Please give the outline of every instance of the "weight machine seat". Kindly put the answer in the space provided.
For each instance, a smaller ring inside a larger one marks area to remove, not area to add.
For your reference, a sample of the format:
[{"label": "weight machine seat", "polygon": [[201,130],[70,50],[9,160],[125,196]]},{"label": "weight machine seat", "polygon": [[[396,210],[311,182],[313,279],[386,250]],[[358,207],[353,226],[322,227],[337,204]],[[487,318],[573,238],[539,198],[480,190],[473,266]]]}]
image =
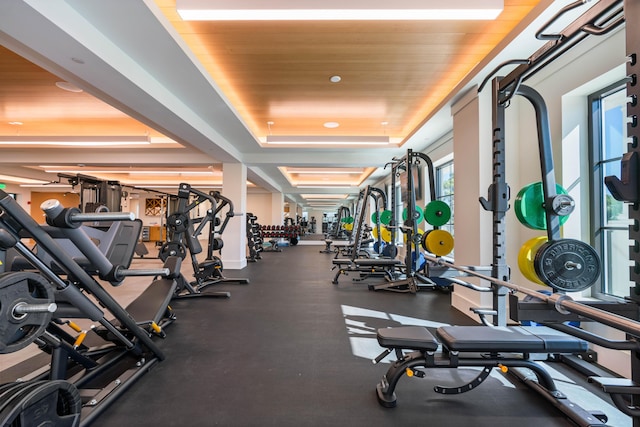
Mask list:
[{"label": "weight machine seat", "polygon": [[377,330],[377,339],[380,346],[387,348],[398,348],[410,350],[427,351],[436,351],[439,345],[436,339],[426,327],[418,326],[401,326],[403,327],[383,328]]},{"label": "weight machine seat", "polygon": [[152,321],[158,323],[163,319],[171,300],[174,295],[177,286],[177,282],[173,279],[161,278],[154,281],[134,300],[126,307],[126,311],[135,319],[139,322],[148,322]]},{"label": "weight machine seat", "polygon": [[436,334],[441,343],[450,351],[469,352],[502,352],[525,353],[570,353],[583,352],[588,349],[588,342],[569,335],[564,334],[546,327],[499,327],[477,326],[444,326],[437,329]]}]

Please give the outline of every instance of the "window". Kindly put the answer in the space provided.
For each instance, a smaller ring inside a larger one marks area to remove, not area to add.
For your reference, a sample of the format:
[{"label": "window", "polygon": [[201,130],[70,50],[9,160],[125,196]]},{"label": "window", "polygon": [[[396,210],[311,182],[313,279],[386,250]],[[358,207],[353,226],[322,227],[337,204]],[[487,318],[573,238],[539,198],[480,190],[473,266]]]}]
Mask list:
[{"label": "window", "polygon": [[600,255],[602,262],[600,293],[620,297],[628,296],[631,283],[629,277],[629,262],[628,208],[626,204],[615,200],[604,184],[604,177],[612,175],[620,177],[620,160],[626,149],[626,92],[624,83],[619,83],[589,96],[590,114],[589,118],[591,153],[591,165],[593,172],[593,182],[591,186],[593,207],[592,228],[594,246]]},{"label": "window", "polygon": [[453,235],[454,229],[454,165],[452,160],[437,167],[435,171],[436,189],[436,199],[443,201],[448,204],[451,209],[451,220],[439,228],[447,231]]}]

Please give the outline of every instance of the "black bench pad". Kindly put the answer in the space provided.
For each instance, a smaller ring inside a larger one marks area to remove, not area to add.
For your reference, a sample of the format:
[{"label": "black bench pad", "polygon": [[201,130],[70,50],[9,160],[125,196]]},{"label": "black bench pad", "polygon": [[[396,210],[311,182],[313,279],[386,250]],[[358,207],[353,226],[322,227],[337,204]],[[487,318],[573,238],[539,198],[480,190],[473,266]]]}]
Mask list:
[{"label": "black bench pad", "polygon": [[358,258],[354,259],[346,258],[334,258],[332,261],[333,264],[339,266],[353,264],[357,267],[382,267],[402,265],[402,261],[397,259],[387,258]]},{"label": "black bench pad", "polygon": [[438,347],[438,342],[426,327],[418,326],[400,326],[402,327],[384,328],[378,329],[377,334],[377,339],[380,346],[387,348],[398,348],[410,350],[429,351],[436,351]]},{"label": "black bench pad", "polygon": [[437,329],[436,334],[442,345],[452,351],[471,352],[503,352],[526,353],[571,353],[587,351],[588,346],[587,342],[572,336],[560,333],[547,327],[498,327],[476,326],[444,326]]},{"label": "black bench pad", "polygon": [[371,258],[373,259],[366,258],[354,259],[353,262],[356,266],[363,267],[367,267],[372,266],[370,267],[381,266],[390,266],[401,265],[402,261],[397,259],[387,258]]}]

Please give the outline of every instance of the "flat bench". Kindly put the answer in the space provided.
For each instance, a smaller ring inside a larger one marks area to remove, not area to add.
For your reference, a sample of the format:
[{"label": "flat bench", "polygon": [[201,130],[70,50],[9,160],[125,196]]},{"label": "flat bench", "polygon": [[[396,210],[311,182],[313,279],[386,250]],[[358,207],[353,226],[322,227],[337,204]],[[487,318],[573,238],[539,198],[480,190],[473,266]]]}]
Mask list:
[{"label": "flat bench", "polygon": [[[377,338],[379,345],[387,349],[373,361],[377,363],[395,350],[397,360],[392,363],[382,380],[375,389],[380,405],[390,408],[396,406],[395,387],[402,376],[425,378],[425,372],[417,368],[442,368],[479,367],[483,370],[470,382],[461,386],[435,386],[434,391],[441,394],[460,394],[476,388],[486,379],[494,368],[500,367],[503,371],[513,373],[534,389],[553,401],[555,406],[580,425],[601,426],[606,420],[606,414],[587,412],[567,399],[555,386],[553,379],[543,367],[530,358],[530,354],[563,354],[585,352],[588,348],[588,343],[581,339],[564,334],[544,326],[533,327],[445,326],[437,328],[435,336],[424,326],[403,326],[398,327],[378,329]],[[531,377],[518,372],[518,368],[527,368],[535,374],[535,381],[531,381]],[[412,351],[406,355],[403,351]]]},{"label": "flat bench", "polygon": [[334,258],[332,262],[334,266],[333,269],[337,268],[338,270],[332,282],[334,284],[338,284],[338,279],[340,275],[344,274],[346,275],[351,272],[361,273],[360,279],[353,279],[356,280],[362,280],[363,274],[366,278],[371,275],[381,275],[387,277],[395,268],[403,265],[401,260],[390,258]]}]

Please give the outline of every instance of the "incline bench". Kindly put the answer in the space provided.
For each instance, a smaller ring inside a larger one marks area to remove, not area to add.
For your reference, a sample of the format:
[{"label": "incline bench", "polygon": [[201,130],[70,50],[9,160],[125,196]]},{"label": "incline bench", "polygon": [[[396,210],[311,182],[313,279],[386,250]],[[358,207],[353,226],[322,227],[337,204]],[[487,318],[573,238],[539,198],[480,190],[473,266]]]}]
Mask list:
[{"label": "incline bench", "polygon": [[[451,326],[439,327],[436,332],[437,338],[432,335],[427,328],[420,326],[404,326],[391,328],[379,329],[377,333],[378,344],[387,349],[373,361],[378,363],[394,350],[398,360],[392,363],[376,390],[378,401],[382,406],[390,408],[396,406],[395,388],[402,375],[421,378],[425,376],[425,372],[415,368],[440,368],[479,367],[483,369],[476,378],[464,385],[451,387],[435,386],[434,391],[443,394],[460,394],[476,388],[487,378],[493,368],[498,367],[505,372],[513,373],[538,392],[544,395],[562,412],[581,426],[603,426],[607,419],[606,414],[587,412],[567,399],[556,387],[552,378],[542,366],[530,359],[529,355],[542,353],[553,354],[562,354],[584,352],[588,347],[587,341],[563,334],[546,327],[499,327],[477,326]],[[535,374],[535,381],[516,369],[509,368],[527,368]],[[405,356],[402,350],[413,350]],[[436,353],[441,343],[442,353]]]}]

